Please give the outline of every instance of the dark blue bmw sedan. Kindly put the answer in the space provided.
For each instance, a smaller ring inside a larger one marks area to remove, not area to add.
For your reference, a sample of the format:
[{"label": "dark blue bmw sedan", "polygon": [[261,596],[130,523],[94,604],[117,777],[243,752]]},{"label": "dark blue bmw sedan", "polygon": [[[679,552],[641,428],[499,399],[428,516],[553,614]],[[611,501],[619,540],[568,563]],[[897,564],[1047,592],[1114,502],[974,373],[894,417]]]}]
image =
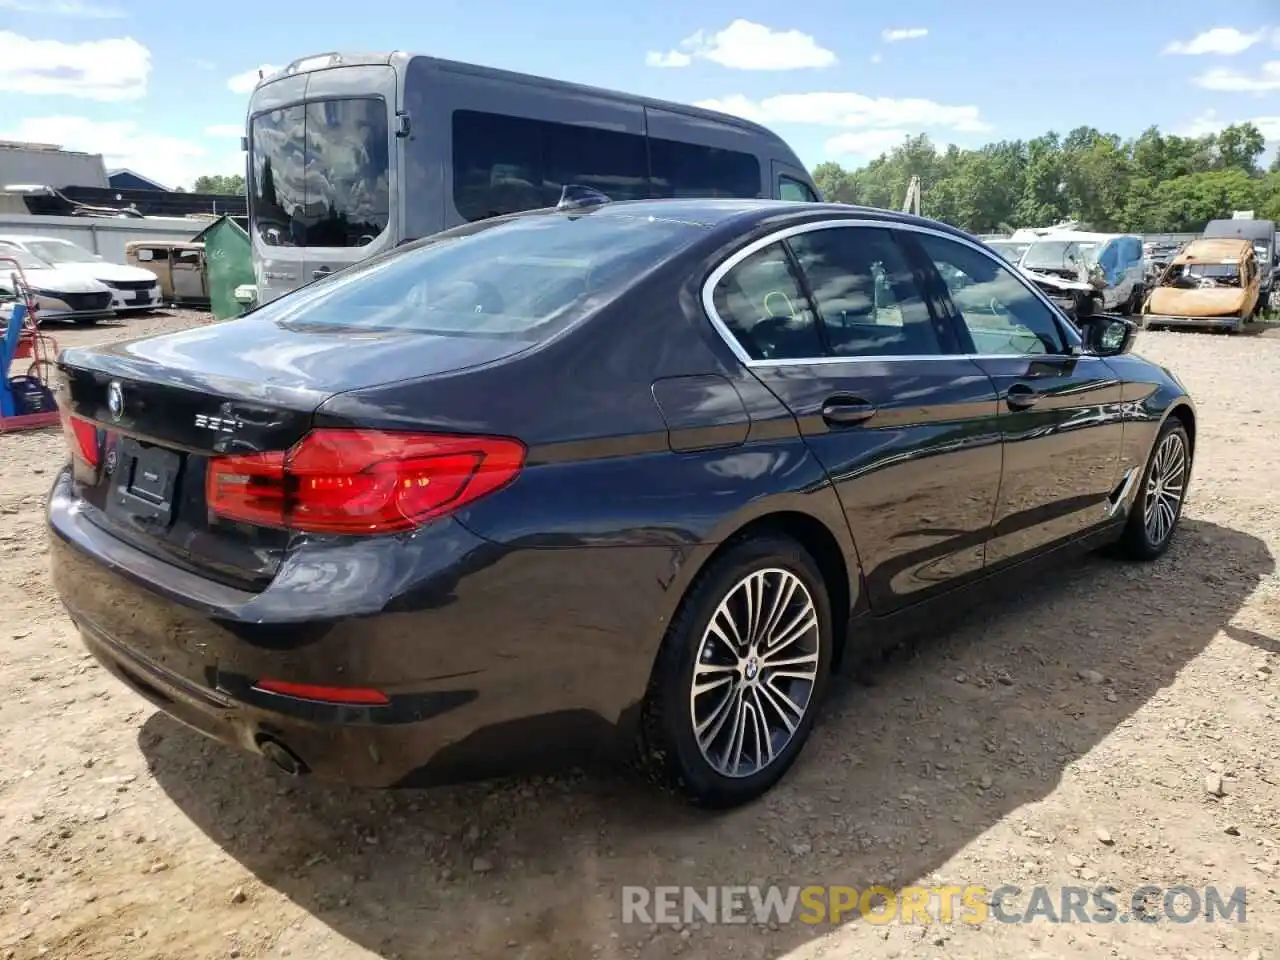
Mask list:
[{"label": "dark blue bmw sedan", "polygon": [[1195,408],[1174,375],[1130,353],[1134,324],[1108,315],[1071,321],[1000,256],[956,229],[903,214],[845,206],[738,200],[590,202],[474,223],[400,248],[318,281],[232,322],[61,355],[59,401],[71,454],[48,499],[54,581],[87,646],[117,677],[172,716],[221,741],[261,753],[285,770],[370,786],[405,785],[495,773],[581,749],[628,750],[658,780],[702,804],[727,806],[757,797],[782,776],[804,746],[831,672],[913,625],[935,623],[979,588],[1074,551],[1106,546],[1143,561],[1167,549],[1180,516],[1197,434]]}]

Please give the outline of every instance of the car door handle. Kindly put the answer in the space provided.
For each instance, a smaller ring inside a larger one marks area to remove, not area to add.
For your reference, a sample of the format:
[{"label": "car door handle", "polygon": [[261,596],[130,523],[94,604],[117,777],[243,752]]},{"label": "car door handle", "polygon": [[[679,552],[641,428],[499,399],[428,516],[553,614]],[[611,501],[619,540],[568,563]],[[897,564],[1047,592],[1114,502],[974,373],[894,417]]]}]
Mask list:
[{"label": "car door handle", "polygon": [[1029,385],[1021,383],[1015,383],[1007,390],[1006,403],[1011,410],[1024,410],[1033,406],[1041,399],[1041,393]]},{"label": "car door handle", "polygon": [[854,397],[834,397],[827,400],[824,404],[821,411],[823,419],[828,423],[834,425],[852,425],[864,422],[872,417],[877,411],[876,406],[860,398]]},{"label": "car door handle", "polygon": [[330,274],[333,270],[328,266],[322,266],[312,271],[312,276],[313,280],[318,280]]}]

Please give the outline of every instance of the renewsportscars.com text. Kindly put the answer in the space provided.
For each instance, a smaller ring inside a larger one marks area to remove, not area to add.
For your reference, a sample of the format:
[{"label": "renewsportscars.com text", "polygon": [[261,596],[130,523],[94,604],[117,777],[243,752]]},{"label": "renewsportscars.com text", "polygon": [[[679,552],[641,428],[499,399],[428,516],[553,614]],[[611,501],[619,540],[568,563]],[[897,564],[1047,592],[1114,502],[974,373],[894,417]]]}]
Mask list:
[{"label": "renewsportscars.com text", "polygon": [[993,888],[982,885],[911,886],[895,890],[886,886],[865,887],[812,885],[806,886],[622,887],[622,919],[624,923],[660,924],[722,923],[729,924],[837,924],[858,919],[874,923],[1014,923],[1245,922],[1246,896],[1244,888],[1141,886],[1126,894],[1111,886],[1021,887],[1010,884]]}]

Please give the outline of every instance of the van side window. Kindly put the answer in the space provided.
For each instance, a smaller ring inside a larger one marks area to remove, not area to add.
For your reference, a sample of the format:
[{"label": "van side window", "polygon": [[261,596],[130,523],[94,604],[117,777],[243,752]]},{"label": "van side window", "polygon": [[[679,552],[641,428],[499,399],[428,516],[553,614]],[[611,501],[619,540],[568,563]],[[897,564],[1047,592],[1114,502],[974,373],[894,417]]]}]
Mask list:
[{"label": "van side window", "polygon": [[818,198],[808,186],[800,181],[782,174],[779,178],[779,198],[785,201],[802,202],[817,202]]},{"label": "van side window", "polygon": [[483,112],[460,110],[453,113],[453,199],[458,213],[468,222],[556,204],[566,183],[590,186],[617,200],[644,199],[648,194],[644,137],[591,127],[540,121]]},{"label": "van side window", "polygon": [[759,160],[752,154],[650,137],[649,141],[651,177],[653,196],[663,198],[714,197],[755,198],[761,196],[762,184]]}]

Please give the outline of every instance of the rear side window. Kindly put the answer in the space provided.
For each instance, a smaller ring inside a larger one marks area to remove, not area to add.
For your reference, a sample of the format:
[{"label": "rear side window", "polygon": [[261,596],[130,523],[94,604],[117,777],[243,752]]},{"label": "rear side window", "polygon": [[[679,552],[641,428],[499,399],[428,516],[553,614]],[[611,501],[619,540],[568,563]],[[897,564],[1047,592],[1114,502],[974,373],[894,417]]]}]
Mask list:
[{"label": "rear side window", "polygon": [[783,245],[779,242],[771,244],[745,258],[728,271],[715,286],[713,296],[716,313],[748,356],[755,360],[797,360],[821,357],[824,352],[815,318]]},{"label": "rear side window", "polygon": [[453,202],[459,214],[468,221],[556,205],[566,184],[586,185],[601,191],[614,200],[644,199],[649,195],[644,137],[638,135],[582,126],[541,121],[482,112],[459,110],[453,115]]},{"label": "rear side window", "polygon": [[504,337],[535,341],[561,330],[693,240],[703,228],[686,223],[600,210],[593,213],[534,215],[499,224],[447,233],[419,247],[409,247],[351,266],[331,278],[300,289],[255,311],[254,316],[291,326],[349,329],[359,331],[408,331],[467,337]]},{"label": "rear side window", "polygon": [[798,235],[789,241],[804,273],[833,353],[839,356],[924,356],[945,353],[932,316],[918,289],[909,263],[887,229],[843,227],[819,230]]},{"label": "rear side window", "polygon": [[707,197],[756,198],[761,196],[762,184],[759,161],[751,154],[669,140],[649,138],[650,172],[654,197],[666,198],[696,198]]}]

